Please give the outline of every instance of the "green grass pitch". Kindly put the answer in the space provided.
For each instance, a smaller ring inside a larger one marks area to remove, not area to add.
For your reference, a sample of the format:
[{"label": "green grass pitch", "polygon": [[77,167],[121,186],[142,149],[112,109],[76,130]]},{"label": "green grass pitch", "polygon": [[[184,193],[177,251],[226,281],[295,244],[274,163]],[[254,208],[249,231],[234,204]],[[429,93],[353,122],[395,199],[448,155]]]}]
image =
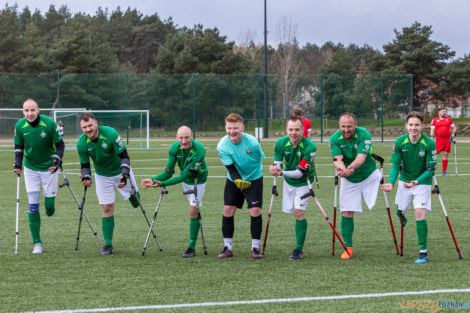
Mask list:
[{"label": "green grass pitch", "polygon": [[[100,248],[88,225],[83,220],[79,251],[75,250],[79,211],[68,189],[59,189],[56,201],[56,215],[47,218],[41,198],[42,237],[45,251],[42,255],[31,255],[32,245],[27,220],[27,197],[22,177],[21,183],[19,255],[14,256],[15,240],[16,176],[12,173],[13,147],[0,148],[1,169],[4,178],[0,181],[0,312],[13,312],[132,307],[179,304],[372,294],[429,290],[470,288],[468,280],[469,272],[470,143],[458,143],[459,176],[437,177],[441,192],[464,259],[459,260],[437,196],[432,195],[432,212],[427,215],[429,229],[428,246],[430,263],[422,265],[413,264],[418,252],[414,216],[407,212],[409,222],[405,228],[404,257],[396,255],[382,193],[378,194],[377,204],[371,212],[364,207],[364,213],[355,217],[354,260],[339,260],[342,247],[336,239],[336,256],[331,255],[332,232],[312,198],[307,208],[308,230],[303,260],[291,261],[287,258],[295,246],[294,216],[280,212],[281,196],[275,198],[265,256],[262,260],[251,260],[251,240],[247,208],[239,209],[235,216],[234,257],[226,260],[216,259],[223,246],[221,224],[225,170],[217,156],[216,141],[201,142],[207,147],[208,181],[201,211],[208,252],[204,256],[200,235],[197,243],[196,258],[184,259],[180,256],[188,244],[189,230],[188,204],[180,185],[169,187],[160,207],[155,230],[163,250],[159,251],[151,239],[144,258],[141,253],[148,229],[140,210],[132,208],[128,202],[116,201],[114,242],[115,254],[108,257],[100,257]],[[468,301],[469,293],[420,294],[372,298],[327,299],[316,300],[169,309],[133,309],[125,312],[155,312],[160,311],[195,312],[417,312],[417,308],[402,308],[404,302],[415,300],[450,301]],[[164,167],[171,142],[152,142],[150,151],[129,149],[132,166],[138,182],[160,172]],[[320,188],[314,190],[329,216],[333,219],[334,173],[327,144],[317,144],[318,152],[316,162]],[[262,146],[267,158],[264,162],[263,240],[273,180],[267,169],[273,161],[273,141],[263,141]],[[77,197],[81,198],[83,190],[78,177],[79,165],[76,151],[65,152],[64,167]],[[101,237],[101,212],[93,186],[89,191],[84,209]],[[159,189],[141,191],[144,206],[150,219],[156,207]],[[389,172],[392,143],[374,143],[374,151],[386,158],[385,173]],[[388,195],[398,241],[400,232],[392,193]],[[448,173],[455,174],[453,151],[450,157]],[[440,174],[440,160],[436,173]],[[338,209],[338,232],[340,222]],[[282,180],[278,189],[282,191]]]}]

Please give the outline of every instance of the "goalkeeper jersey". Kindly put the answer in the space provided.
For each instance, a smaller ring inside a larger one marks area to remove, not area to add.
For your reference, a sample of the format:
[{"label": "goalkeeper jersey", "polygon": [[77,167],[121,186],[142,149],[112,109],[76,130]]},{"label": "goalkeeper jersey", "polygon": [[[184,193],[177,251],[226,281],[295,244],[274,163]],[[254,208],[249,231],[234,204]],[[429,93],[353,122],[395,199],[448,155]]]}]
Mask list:
[{"label": "goalkeeper jersey", "polygon": [[90,162],[90,158],[92,159],[96,174],[103,176],[110,177],[118,175],[121,173],[121,160],[119,156],[126,148],[121,138],[115,129],[105,126],[98,126],[98,138],[96,142],[93,141],[84,134],[81,135],[77,143],[77,147],[80,163],[85,164]]},{"label": "goalkeeper jersey", "polygon": [[16,123],[14,135],[14,145],[24,146],[24,166],[29,169],[37,171],[47,171],[52,165],[51,157],[56,151],[55,144],[62,141],[62,137],[59,135],[55,121],[49,117],[44,115],[39,115],[39,124],[34,127],[30,125],[26,118],[23,118]]},{"label": "goalkeeper jersey", "polygon": [[[308,162],[309,166],[307,169],[307,174],[310,180],[313,181],[315,172],[314,169],[314,160],[316,153],[316,146],[310,139],[303,137],[297,146],[294,148],[288,136],[284,136],[276,141],[274,149],[274,161],[281,162],[285,159],[284,171],[292,171],[297,169],[300,162],[304,160]],[[284,177],[285,181],[290,185],[295,187],[306,186],[307,184],[306,176],[304,175],[299,178],[292,178]]]}]

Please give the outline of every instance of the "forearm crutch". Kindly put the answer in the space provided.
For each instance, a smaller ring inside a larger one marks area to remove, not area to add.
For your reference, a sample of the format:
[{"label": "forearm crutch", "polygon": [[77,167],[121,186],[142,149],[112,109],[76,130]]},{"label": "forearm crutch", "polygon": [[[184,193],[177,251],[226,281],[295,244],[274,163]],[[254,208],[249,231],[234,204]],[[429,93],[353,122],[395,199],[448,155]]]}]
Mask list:
[{"label": "forearm crutch", "polygon": [[[154,235],[153,229],[162,199],[164,194],[167,194],[168,192],[165,187],[162,187],[158,203],[153,216],[152,221],[149,225],[149,229],[144,245],[141,255],[144,256],[146,251],[149,239],[151,233],[153,234],[159,248],[161,252],[163,250],[162,249],[159,244],[155,234]],[[146,218],[148,223],[148,220],[144,210],[144,215]],[[139,203],[140,205],[140,201],[139,199]]]},{"label": "forearm crutch", "polygon": [[16,208],[16,229],[15,248],[15,255],[18,255],[18,246],[19,228],[19,212],[20,194],[20,174],[17,174],[17,189]]},{"label": "forearm crutch", "polygon": [[[336,228],[336,224],[337,206],[337,197],[338,179],[338,171],[339,170],[335,169],[335,173],[334,184],[335,184],[334,189],[334,209],[333,214],[334,212],[333,221],[333,225],[334,229]],[[333,230],[332,237],[332,255],[335,255],[335,233]]]},{"label": "forearm crutch", "polygon": [[453,141],[454,145],[454,154],[455,164],[455,168],[456,176],[458,175],[457,162],[456,141],[454,137]]},{"label": "forearm crutch", "polygon": [[274,181],[272,189],[272,193],[269,210],[268,214],[268,218],[266,226],[265,235],[263,245],[262,254],[264,255],[267,239],[270,222],[272,211],[274,201],[274,197],[277,196],[278,196],[278,194],[276,186],[276,177],[274,177]]},{"label": "forearm crutch", "polygon": [[443,202],[437,182],[437,180],[435,176],[433,176],[435,186],[433,190],[432,191],[433,194],[437,194],[443,211],[444,212],[445,218],[452,236],[457,252],[459,256],[459,259],[462,259],[462,256],[451,225],[445,206]]},{"label": "forearm crutch", "polygon": [[67,186],[69,190],[77,204],[80,211],[78,230],[76,245],[75,250],[78,250],[79,240],[81,227],[82,217],[84,216],[89,226],[97,240],[101,248],[103,248],[103,246],[99,237],[97,233],[93,227],[88,217],[84,211],[83,207],[85,202],[85,198],[87,190],[87,186],[84,186],[84,193],[81,201],[78,200],[70,185],[62,166],[60,166],[60,168],[63,178],[63,182],[57,187],[61,188],[65,186]]},{"label": "forearm crutch", "polygon": [[[382,190],[385,202],[389,220],[390,225],[396,250],[397,255],[399,255],[399,253],[397,241],[393,223],[391,216],[389,204],[388,199],[386,192]],[[383,171],[383,169],[384,159],[380,156],[376,154],[372,154],[372,157],[380,163],[381,180],[380,183],[381,185],[384,184]]]},{"label": "forearm crutch", "polygon": [[314,192],[311,185],[309,178],[307,176],[307,183],[309,188],[309,192],[308,192],[302,196],[301,197],[302,200],[307,198],[310,196],[314,197],[315,202],[320,209],[324,216],[324,217],[332,229],[334,233],[339,240],[350,259],[352,259],[352,256],[347,249],[343,241],[337,232],[333,225],[322,206],[321,205]]},{"label": "forearm crutch", "polygon": [[[201,233],[201,237],[203,245],[204,250],[204,254],[207,255],[207,249],[206,245],[205,240],[202,223],[202,218],[200,212],[200,204],[197,192],[197,187],[198,177],[199,171],[196,169],[190,169],[190,171],[195,177],[194,186],[193,190],[189,190],[185,192],[183,192],[183,196],[184,195],[194,194],[198,215],[199,224]],[[198,167],[197,163],[196,166]]]}]

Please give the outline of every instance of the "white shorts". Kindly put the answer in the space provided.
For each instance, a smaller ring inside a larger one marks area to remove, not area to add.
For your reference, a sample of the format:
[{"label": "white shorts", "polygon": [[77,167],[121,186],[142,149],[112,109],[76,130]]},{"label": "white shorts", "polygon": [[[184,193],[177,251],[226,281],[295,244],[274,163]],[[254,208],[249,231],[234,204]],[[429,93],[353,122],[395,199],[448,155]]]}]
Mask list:
[{"label": "white shorts", "polygon": [[26,189],[27,193],[40,192],[41,186],[43,190],[43,197],[55,197],[57,193],[58,183],[58,177],[59,173],[57,170],[54,174],[50,174],[49,171],[37,171],[29,169],[25,167],[24,170],[24,176]]},{"label": "white shorts", "polygon": [[[202,206],[202,200],[204,195],[206,184],[207,183],[202,183],[204,184],[198,184],[197,187],[197,191],[199,203],[199,206]],[[196,206],[195,195],[193,194],[189,194],[187,195],[186,196],[190,203],[190,206]],[[184,192],[188,191],[193,190],[194,186],[195,185],[189,185],[183,182],[182,184],[183,190]]]},{"label": "white shorts", "polygon": [[416,185],[410,188],[404,188],[404,181],[399,181],[396,195],[394,203],[398,205],[398,209],[402,211],[406,211],[410,209],[411,205],[411,201],[413,200],[413,205],[414,209],[419,208],[424,208],[427,212],[431,212],[431,185]]},{"label": "white shorts", "polygon": [[282,211],[286,213],[294,213],[294,209],[297,209],[305,211],[307,206],[309,197],[302,200],[301,196],[309,192],[309,186],[296,187],[289,185],[284,179],[283,189]]},{"label": "white shorts", "polygon": [[[123,201],[129,199],[131,192],[131,185],[129,180],[123,188],[117,188],[117,184],[121,182],[120,181],[121,174],[111,177],[102,176],[95,173],[95,187],[98,200],[100,205],[107,204],[111,204],[115,202],[115,189],[117,190],[121,197]],[[136,189],[136,193],[138,190],[138,188],[131,168],[130,173],[130,178]]]},{"label": "white shorts", "polygon": [[370,210],[372,209],[376,202],[379,187],[382,176],[379,170],[377,169],[373,172],[372,172],[368,178],[361,182],[355,183],[350,182],[345,178],[341,178],[340,197],[340,212],[348,211],[352,211],[357,214],[362,213],[362,198]]}]

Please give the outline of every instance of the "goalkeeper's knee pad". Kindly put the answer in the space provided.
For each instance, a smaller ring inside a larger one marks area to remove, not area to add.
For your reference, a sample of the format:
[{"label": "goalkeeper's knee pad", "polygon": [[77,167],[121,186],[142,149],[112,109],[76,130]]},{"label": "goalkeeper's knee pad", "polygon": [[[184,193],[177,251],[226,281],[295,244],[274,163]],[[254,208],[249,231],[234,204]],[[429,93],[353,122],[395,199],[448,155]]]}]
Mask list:
[{"label": "goalkeeper's knee pad", "polygon": [[139,202],[137,198],[138,196],[140,200],[140,194],[138,191],[137,194],[131,195],[129,199],[130,202],[133,207],[135,208],[139,207]]},{"label": "goalkeeper's knee pad", "polygon": [[55,197],[45,197],[45,201],[46,215],[50,216],[54,215],[55,211]]}]

